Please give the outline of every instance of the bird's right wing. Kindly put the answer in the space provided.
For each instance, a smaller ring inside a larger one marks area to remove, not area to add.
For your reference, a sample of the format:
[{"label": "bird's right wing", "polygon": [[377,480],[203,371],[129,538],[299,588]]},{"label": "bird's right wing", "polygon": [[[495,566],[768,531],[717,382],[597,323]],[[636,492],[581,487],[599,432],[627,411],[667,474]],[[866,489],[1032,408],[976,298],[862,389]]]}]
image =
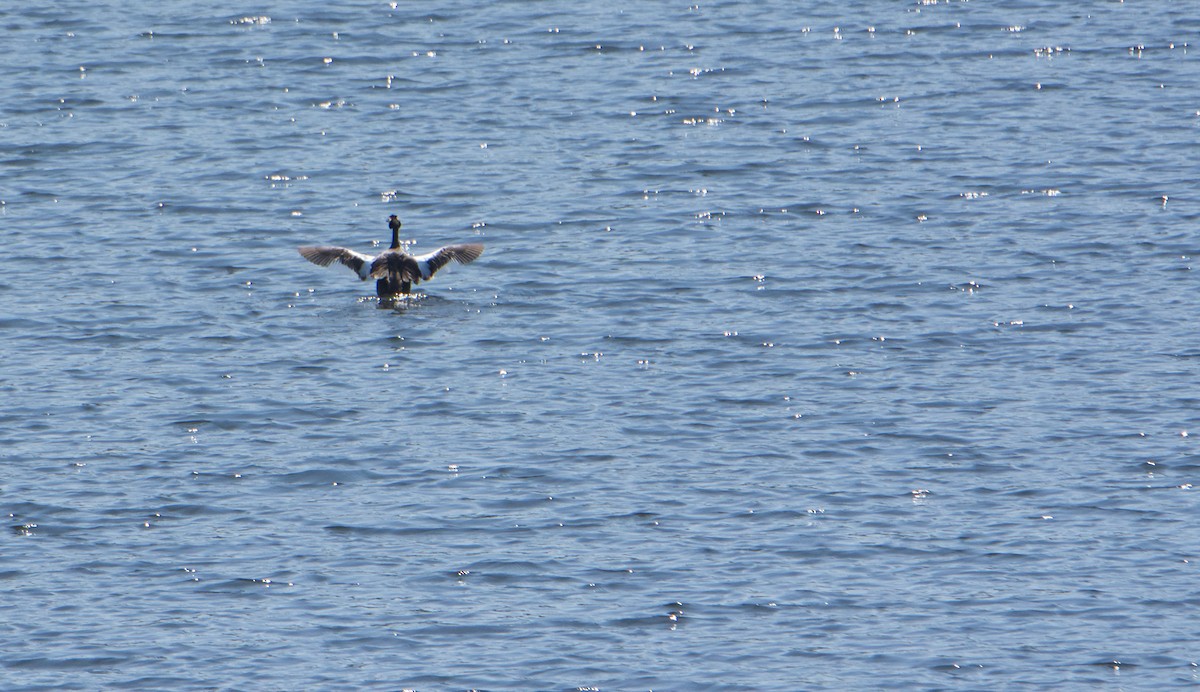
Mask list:
[{"label": "bird's right wing", "polygon": [[346,248],[329,246],[303,246],[298,248],[299,254],[309,261],[320,266],[328,266],[337,261],[350,268],[363,280],[369,277],[371,264],[374,258]]}]

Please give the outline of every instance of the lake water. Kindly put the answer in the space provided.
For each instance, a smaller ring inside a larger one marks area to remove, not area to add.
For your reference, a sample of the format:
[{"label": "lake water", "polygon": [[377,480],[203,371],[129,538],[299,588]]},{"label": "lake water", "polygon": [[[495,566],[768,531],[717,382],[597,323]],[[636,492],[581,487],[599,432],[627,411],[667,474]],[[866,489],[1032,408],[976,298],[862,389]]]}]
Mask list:
[{"label": "lake water", "polygon": [[[1147,689],[1200,682],[1200,562],[1200,342],[1198,336],[1200,21],[1187,3],[784,2],[576,3],[183,3],[107,2],[1,10],[0,101],[0,512],[1,686],[7,690],[180,689]],[[372,254],[396,212],[419,252],[461,241],[488,246],[477,263],[443,270],[413,301],[383,306],[347,269],[305,263],[295,246],[334,243]]]}]

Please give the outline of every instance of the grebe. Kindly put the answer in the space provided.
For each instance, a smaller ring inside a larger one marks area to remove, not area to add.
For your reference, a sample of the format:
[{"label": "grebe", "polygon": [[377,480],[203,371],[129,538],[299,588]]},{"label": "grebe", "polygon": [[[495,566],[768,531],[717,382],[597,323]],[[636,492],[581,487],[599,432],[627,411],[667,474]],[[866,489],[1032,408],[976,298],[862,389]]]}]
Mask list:
[{"label": "grebe", "polygon": [[307,260],[320,266],[328,266],[336,260],[353,270],[361,280],[376,278],[376,291],[379,298],[389,298],[410,293],[412,285],[428,280],[441,268],[453,260],[467,265],[479,257],[485,248],[482,244],[461,244],[444,246],[428,254],[413,256],[405,252],[400,243],[399,233],[402,223],[394,213],[388,220],[392,233],[392,242],[388,249],[373,257],[346,248],[330,246],[303,246],[298,248],[299,253]]}]

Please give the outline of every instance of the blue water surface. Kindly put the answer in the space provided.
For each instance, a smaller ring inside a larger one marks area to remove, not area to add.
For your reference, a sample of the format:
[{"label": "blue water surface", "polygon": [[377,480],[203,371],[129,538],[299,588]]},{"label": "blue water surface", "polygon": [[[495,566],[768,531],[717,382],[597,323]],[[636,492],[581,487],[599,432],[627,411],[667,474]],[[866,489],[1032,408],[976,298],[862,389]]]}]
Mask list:
[{"label": "blue water surface", "polygon": [[[566,3],[101,2],[0,9],[5,45],[0,57],[0,513],[1,686],[7,690],[180,689],[1139,689],[1196,685],[1200,630],[1193,612],[1200,546],[1197,296],[1200,20],[1186,3],[948,2]],[[383,304],[348,270],[305,263],[295,246],[330,243],[370,254],[387,243],[392,212],[418,252],[461,241],[487,245],[477,263],[445,269],[413,299]]]}]

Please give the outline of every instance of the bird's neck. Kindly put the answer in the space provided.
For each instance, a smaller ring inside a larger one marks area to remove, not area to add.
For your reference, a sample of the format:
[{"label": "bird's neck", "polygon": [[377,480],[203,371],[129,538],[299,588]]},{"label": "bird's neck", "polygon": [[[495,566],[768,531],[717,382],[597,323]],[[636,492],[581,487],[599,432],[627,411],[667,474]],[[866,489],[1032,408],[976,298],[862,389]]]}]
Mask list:
[{"label": "bird's neck", "polygon": [[400,248],[399,232],[399,228],[392,228],[392,241],[389,249],[395,249]]}]

